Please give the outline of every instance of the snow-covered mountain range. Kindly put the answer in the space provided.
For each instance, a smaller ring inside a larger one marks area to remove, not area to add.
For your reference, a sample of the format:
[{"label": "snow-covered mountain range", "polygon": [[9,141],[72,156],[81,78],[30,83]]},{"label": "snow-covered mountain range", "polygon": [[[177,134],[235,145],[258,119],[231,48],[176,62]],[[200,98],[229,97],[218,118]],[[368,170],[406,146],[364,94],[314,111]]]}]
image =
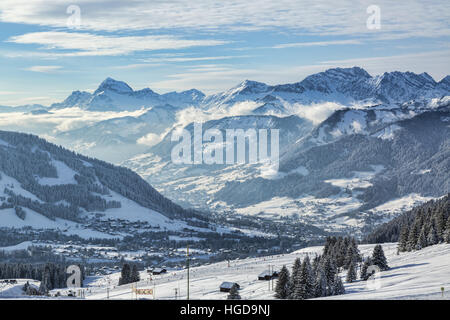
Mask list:
[{"label": "snow-covered mountain range", "polygon": [[[360,67],[336,68],[308,76],[304,80],[290,84],[271,85],[247,80],[224,92],[207,96],[197,90],[159,94],[149,89],[134,90],[126,83],[108,78],[92,93],[75,91],[66,99],[49,107],[25,106],[18,108],[1,107],[0,117],[8,117],[14,108],[16,120],[10,124],[9,120],[2,121],[4,130],[16,130],[19,121],[21,131],[43,135],[50,140],[87,155],[122,164],[134,170],[149,181],[156,189],[176,202],[204,209],[264,217],[276,220],[282,217],[296,217],[303,222],[335,231],[350,228],[360,230],[391,218],[394,213],[417,202],[444,194],[449,183],[449,156],[448,127],[450,96],[450,75],[437,82],[426,73],[399,72],[395,71],[373,76]],[[280,172],[270,175],[262,175],[260,165],[174,165],[169,158],[174,144],[171,140],[172,132],[183,127],[192,133],[194,120],[203,122],[203,129],[214,128],[223,132],[227,129],[280,129]]]},{"label": "snow-covered mountain range", "polygon": [[206,96],[201,92],[194,89],[181,92],[172,92],[160,95],[148,88],[135,91],[125,82],[115,80],[111,78],[106,78],[92,94],[85,91],[75,91],[61,103],[52,104],[49,108],[65,108],[78,107],[86,110],[97,111],[113,111],[136,110],[141,108],[164,104],[171,104],[177,107],[183,107],[199,103]]}]

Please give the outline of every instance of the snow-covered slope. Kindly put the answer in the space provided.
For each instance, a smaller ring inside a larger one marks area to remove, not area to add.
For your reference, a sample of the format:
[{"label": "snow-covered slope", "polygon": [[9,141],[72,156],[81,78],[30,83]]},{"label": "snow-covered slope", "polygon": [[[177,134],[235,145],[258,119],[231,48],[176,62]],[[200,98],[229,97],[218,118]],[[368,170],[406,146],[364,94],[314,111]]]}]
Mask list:
[{"label": "snow-covered slope", "polygon": [[[382,244],[389,265],[392,269],[380,273],[379,286],[375,288],[374,283],[359,280],[350,284],[344,282],[345,275],[341,274],[345,286],[346,294],[324,298],[325,299],[450,299],[450,244],[439,244],[414,252],[396,254],[397,243]],[[241,288],[239,293],[243,299],[274,299],[274,293],[268,281],[261,281],[257,280],[258,275],[267,270],[269,264],[276,270],[285,265],[291,269],[294,261],[298,257],[303,260],[307,254],[312,257],[322,252],[322,247],[309,247],[289,254],[256,258],[250,258],[239,260],[226,261],[198,267],[192,267],[190,271],[190,299],[227,299],[227,293],[219,292],[219,286],[224,281],[237,282]],[[186,270],[170,270],[167,274],[151,277],[144,271],[140,273],[141,281],[137,283],[137,289],[154,289],[155,299],[174,299],[175,289],[178,289],[178,298],[186,299]],[[131,292],[131,285],[117,286],[120,272],[107,276],[91,277],[85,280],[87,286],[86,299],[106,299],[108,286],[110,299],[135,299]],[[374,245],[360,245],[359,249],[364,256],[371,255]],[[441,287],[445,287],[445,295],[441,298]],[[151,300],[153,296],[140,296]],[[6,290],[12,290],[9,286]]]},{"label": "snow-covered slope", "polygon": [[47,142],[35,136],[1,131],[0,136],[0,227],[9,228],[16,228],[30,227],[34,229],[50,229],[68,234],[74,234],[84,238],[95,237],[112,238],[126,235],[126,228],[120,231],[102,227],[107,222],[119,220],[140,223],[143,232],[147,228],[159,228],[176,231],[188,227],[187,222],[190,218],[202,219],[200,215],[187,211],[165,198],[131,170],[79,155]]}]

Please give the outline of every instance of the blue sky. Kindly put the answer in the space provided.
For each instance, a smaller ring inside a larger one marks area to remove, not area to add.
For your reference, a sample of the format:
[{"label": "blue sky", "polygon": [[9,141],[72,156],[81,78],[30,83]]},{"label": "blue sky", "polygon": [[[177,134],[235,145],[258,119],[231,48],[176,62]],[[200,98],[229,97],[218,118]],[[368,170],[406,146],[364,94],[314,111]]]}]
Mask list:
[{"label": "blue sky", "polygon": [[[74,90],[94,90],[103,79],[109,76],[126,82],[135,89],[148,87],[160,93],[196,88],[208,94],[225,90],[246,79],[256,80],[271,84],[296,82],[308,75],[332,67],[361,66],[373,75],[395,70],[430,73],[437,81],[450,73],[450,3],[446,1],[335,1],[332,6],[330,1],[268,0],[247,1],[241,0],[199,0],[195,1],[169,0],[143,1],[93,0],[1,0],[0,8],[0,105],[19,105],[33,103],[48,104],[62,100]],[[373,29],[366,22],[377,13],[369,7],[375,4],[379,10],[379,28]]]}]

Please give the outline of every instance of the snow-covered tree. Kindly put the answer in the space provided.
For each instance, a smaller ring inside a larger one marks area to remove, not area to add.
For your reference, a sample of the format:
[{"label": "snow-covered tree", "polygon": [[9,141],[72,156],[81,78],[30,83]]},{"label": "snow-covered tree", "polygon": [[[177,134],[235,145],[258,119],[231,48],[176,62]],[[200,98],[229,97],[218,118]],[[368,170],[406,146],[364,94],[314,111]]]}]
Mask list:
[{"label": "snow-covered tree", "polygon": [[328,295],[327,285],[328,287],[326,276],[322,268],[317,270],[317,273],[315,281],[314,286],[315,297],[323,297]]},{"label": "snow-covered tree", "polygon": [[372,256],[372,264],[377,266],[381,269],[380,270],[384,271],[389,269],[388,263],[381,245],[379,244],[375,246],[374,249]]},{"label": "snow-covered tree", "polygon": [[439,241],[438,235],[436,230],[433,224],[432,224],[429,230],[427,237],[427,245],[434,245],[438,243]]},{"label": "snow-covered tree", "polygon": [[345,293],[345,289],[341,279],[339,275],[336,275],[333,282],[333,295],[340,295]]},{"label": "snow-covered tree", "polygon": [[130,276],[131,278],[131,282],[136,282],[140,281],[140,277],[139,272],[136,265],[133,265],[132,268]]},{"label": "snow-covered tree", "polygon": [[290,276],[289,271],[285,265],[284,265],[281,270],[276,284],[275,291],[275,298],[282,299],[288,299],[290,295]]},{"label": "snow-covered tree", "polygon": [[447,241],[445,242],[450,243],[450,216],[447,220],[446,227],[444,233],[444,241]]},{"label": "snow-covered tree", "polygon": [[122,267],[121,273],[121,277],[119,279],[119,285],[122,285],[127,284],[133,282],[132,280],[131,273],[131,268],[129,264],[127,263],[125,263]]},{"label": "snow-covered tree", "polygon": [[368,268],[373,264],[372,261],[373,260],[369,257],[367,257],[364,262],[362,266],[360,277],[360,279],[366,281],[369,277],[370,276],[367,272]]},{"label": "snow-covered tree", "polygon": [[295,289],[295,288],[298,284],[300,273],[301,268],[302,264],[300,258],[297,257],[294,262],[292,270],[291,277],[290,286],[291,284],[290,293],[290,298],[295,299],[294,295]]},{"label": "snow-covered tree", "polygon": [[351,262],[349,266],[346,278],[346,281],[350,283],[354,281],[356,281],[357,277],[356,267],[355,262]]},{"label": "snow-covered tree", "polygon": [[299,300],[308,299],[314,297],[314,283],[311,266],[309,257],[307,256],[302,263],[300,271],[298,276],[298,280],[296,282],[296,286],[294,287],[294,291],[292,295],[293,299],[301,299]]}]

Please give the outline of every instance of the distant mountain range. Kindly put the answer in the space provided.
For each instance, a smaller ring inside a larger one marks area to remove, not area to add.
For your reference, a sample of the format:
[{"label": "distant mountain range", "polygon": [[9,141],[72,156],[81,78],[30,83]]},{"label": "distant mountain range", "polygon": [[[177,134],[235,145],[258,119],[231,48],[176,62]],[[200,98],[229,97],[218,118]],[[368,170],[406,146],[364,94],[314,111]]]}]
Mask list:
[{"label": "distant mountain range", "polygon": [[[326,102],[334,102],[348,106],[355,105],[393,104],[416,100],[421,101],[432,98],[440,98],[447,95],[450,89],[450,75],[437,82],[427,73],[416,74],[411,72],[386,72],[382,75],[372,76],[359,66],[351,68],[336,68],[308,76],[302,81],[290,84],[270,85],[254,81],[246,80],[227,91],[207,96],[197,89],[193,89],[181,92],[171,92],[164,94],[159,94],[148,88],[133,90],[127,83],[109,78],[105,79],[93,93],[82,91],[74,91],[62,102],[53,104],[48,108],[55,109],[78,107],[86,110],[97,111],[129,111],[161,105],[169,104],[178,108],[190,106],[197,106],[207,109],[231,106],[238,102],[253,101],[259,103],[257,114],[264,110],[279,113],[291,111],[284,108],[289,104],[308,104]],[[22,106],[21,110],[33,110],[46,107],[39,105]],[[0,107],[0,112],[6,111],[5,107]]]},{"label": "distant mountain range", "polygon": [[[150,89],[134,90],[126,83],[106,78],[93,93],[74,91],[65,101],[46,107],[35,105],[16,108],[0,107],[0,113],[16,111],[48,122],[39,126],[24,122],[21,131],[48,135],[56,142],[79,152],[124,165],[136,171],[162,193],[180,204],[211,210],[266,217],[274,220],[295,216],[302,222],[333,231],[370,229],[373,225],[390,219],[399,211],[416,203],[445,194],[448,190],[450,149],[449,135],[450,75],[437,82],[428,73],[392,72],[372,76],[361,67],[331,69],[309,76],[297,83],[272,85],[247,80],[224,92],[208,96],[197,90],[159,94]],[[212,165],[174,165],[170,160],[170,152],[174,145],[170,138],[174,129],[184,128],[192,133],[194,120],[203,121],[203,129],[214,128],[223,132],[227,129],[280,129],[280,172],[270,176],[262,175],[259,165],[236,165],[232,166]],[[55,114],[64,114],[65,108],[79,108],[88,116],[91,111],[117,113],[116,117],[94,120],[75,128],[62,129],[51,122]],[[126,110],[128,115],[118,114]]]},{"label": "distant mountain range", "polygon": [[106,78],[92,94],[88,92],[75,91],[61,103],[52,104],[50,108],[57,108],[55,109],[78,107],[86,110],[95,111],[119,111],[128,110],[126,111],[136,110],[145,107],[150,107],[163,104],[170,104],[177,107],[183,107],[191,105],[197,105],[204,99],[205,95],[201,92],[194,89],[181,92],[172,92],[160,95],[148,88],[136,91],[133,90],[129,85],[124,82],[115,80],[111,78]]}]

